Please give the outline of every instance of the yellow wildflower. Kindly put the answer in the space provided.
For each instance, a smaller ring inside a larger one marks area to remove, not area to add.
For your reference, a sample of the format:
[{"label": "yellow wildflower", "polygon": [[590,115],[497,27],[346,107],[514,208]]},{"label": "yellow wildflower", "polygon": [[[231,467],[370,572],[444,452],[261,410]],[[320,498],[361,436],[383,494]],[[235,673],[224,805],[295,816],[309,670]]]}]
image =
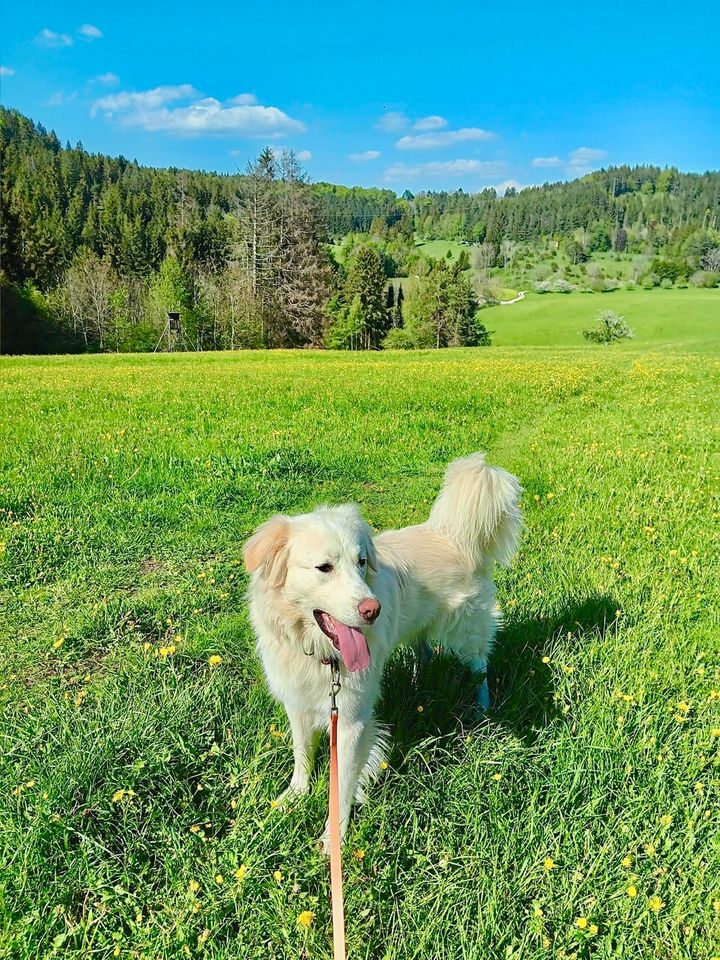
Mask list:
[{"label": "yellow wildflower", "polygon": [[247,875],[248,871],[248,867],[243,864],[234,871],[234,877],[239,881],[243,881]]},{"label": "yellow wildflower", "polygon": [[309,910],[305,910],[300,913],[297,919],[297,923],[301,926],[307,928],[311,926],[315,919],[315,913]]},{"label": "yellow wildflower", "polygon": [[224,876],[221,874],[217,874],[215,877],[215,881],[218,885],[222,885],[225,881],[224,880]]},{"label": "yellow wildflower", "polygon": [[361,861],[364,859],[365,855],[365,850],[362,848],[360,848],[356,850],[355,849],[354,856],[357,860]]},{"label": "yellow wildflower", "polygon": [[576,924],[579,929],[583,929],[587,928],[588,924],[588,920],[584,916],[576,917]]},{"label": "yellow wildflower", "polygon": [[58,649],[63,645],[65,641],[65,637],[58,637],[60,638],[56,639],[52,645],[54,649]]},{"label": "yellow wildflower", "polygon": [[650,910],[657,913],[664,907],[664,902],[658,895],[654,895],[648,898],[648,906]]},{"label": "yellow wildflower", "polygon": [[551,662],[551,658],[548,656],[543,656],[542,659],[542,663],[547,664],[549,664]]},{"label": "yellow wildflower", "polygon": [[637,888],[633,885],[632,885],[627,888],[626,892],[628,896],[628,897],[633,898],[637,895]]},{"label": "yellow wildflower", "polygon": [[656,849],[654,843],[649,843],[645,845],[644,850],[648,857],[654,857],[656,854]]},{"label": "yellow wildflower", "polygon": [[589,928],[589,930],[590,934],[594,936],[597,935],[599,929],[597,925],[595,924],[591,924]]},{"label": "yellow wildflower", "polygon": [[189,891],[192,893],[197,893],[200,889],[200,883],[196,880],[192,879],[189,883]]},{"label": "yellow wildflower", "polygon": [[219,655],[215,654],[215,655],[210,656],[208,662],[211,668],[215,668],[217,666],[222,663],[222,659]]},{"label": "yellow wildflower", "polygon": [[273,872],[273,878],[278,882],[282,881],[283,877],[283,873],[279,870],[277,870]]},{"label": "yellow wildflower", "polygon": [[632,864],[633,858],[631,854],[627,854],[621,861],[621,865],[625,868],[629,868]]},{"label": "yellow wildflower", "polygon": [[546,872],[551,871],[555,866],[555,861],[549,857],[544,860],[544,867]]},{"label": "yellow wildflower", "polygon": [[660,819],[660,824],[666,827],[671,825],[673,819],[671,815],[663,815]]}]

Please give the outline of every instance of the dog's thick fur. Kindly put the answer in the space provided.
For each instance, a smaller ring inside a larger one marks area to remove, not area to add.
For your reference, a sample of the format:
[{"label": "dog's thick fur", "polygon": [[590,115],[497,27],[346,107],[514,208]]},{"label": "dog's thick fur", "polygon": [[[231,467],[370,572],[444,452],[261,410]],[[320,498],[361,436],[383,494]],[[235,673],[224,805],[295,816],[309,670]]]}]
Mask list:
[{"label": "dog's thick fur", "polygon": [[[495,562],[507,563],[515,550],[522,523],[519,507],[521,488],[517,479],[506,471],[486,464],[483,453],[476,453],[450,463],[440,493],[426,522],[375,536],[355,505],[316,508],[312,513],[294,517],[277,515],[260,526],[245,546],[245,563],[251,576],[250,609],[258,650],[271,691],[287,710],[293,737],[294,771],[286,793],[307,793],[316,735],[328,726],[330,671],[323,658],[339,657],[342,687],[339,697],[338,751],[340,776],[340,818],[344,834],[353,802],[363,801],[363,786],[374,777],[382,756],[383,736],[373,717],[385,663],[395,647],[406,643],[417,650],[430,643],[452,650],[482,677],[478,693],[478,706],[489,706],[486,669],[499,619],[492,576]],[[371,659],[368,668],[348,672],[331,640],[320,628],[314,612],[321,611],[365,635]],[[358,606],[367,599],[380,601],[381,613],[370,625],[359,613]]]}]

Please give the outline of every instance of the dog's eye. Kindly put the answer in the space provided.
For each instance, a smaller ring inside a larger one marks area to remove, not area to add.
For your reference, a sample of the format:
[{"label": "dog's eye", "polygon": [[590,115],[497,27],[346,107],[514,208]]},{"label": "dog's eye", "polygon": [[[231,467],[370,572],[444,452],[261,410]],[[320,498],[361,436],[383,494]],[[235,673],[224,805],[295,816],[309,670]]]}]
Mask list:
[{"label": "dog's eye", "polygon": [[361,567],[365,567],[366,563],[366,558],[360,558],[358,561],[358,565]]},{"label": "dog's eye", "polygon": [[323,563],[315,568],[322,573],[329,573],[333,571],[333,565],[329,563]]}]

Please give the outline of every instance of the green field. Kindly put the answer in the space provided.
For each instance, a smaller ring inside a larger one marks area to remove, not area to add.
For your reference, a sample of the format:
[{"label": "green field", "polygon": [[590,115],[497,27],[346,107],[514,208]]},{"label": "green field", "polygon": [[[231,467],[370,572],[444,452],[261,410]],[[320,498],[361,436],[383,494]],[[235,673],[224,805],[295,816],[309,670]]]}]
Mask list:
[{"label": "green field", "polygon": [[[518,343],[524,332],[549,343],[547,308],[573,351],[514,347],[405,354],[275,353],[5,359],[0,366],[3,414],[0,420],[0,956],[12,958],[329,958],[328,868],[314,843],[323,826],[327,787],[325,753],[309,796],[287,810],[272,805],[293,766],[286,719],[265,690],[247,618],[241,545],[256,524],[276,510],[301,511],[319,502],[356,500],[377,529],[423,521],[449,459],[479,448],[522,479],[527,528],[516,562],[498,577],[506,625],[491,665],[492,712],[478,720],[470,674],[447,658],[432,662],[412,689],[409,658],[400,651],[388,669],[380,715],[393,731],[388,767],[351,824],[345,856],[349,957],[370,960],[709,959],[718,955],[720,677],[718,537],[718,365],[711,353],[686,349],[713,325],[712,303],[688,290],[683,344],[656,351],[670,336],[659,313],[635,317],[630,296],[541,298],[486,313],[499,344]],[[639,337],[618,349],[584,346],[575,332],[606,302],[623,309]],[[656,302],[674,310],[684,293],[672,291]]]},{"label": "green field", "polygon": [[529,291],[524,300],[507,306],[492,308],[481,315],[488,329],[493,331],[493,343],[498,346],[543,346],[582,347],[586,343],[581,331],[595,325],[593,321],[600,311],[610,309],[622,314],[635,335],[633,340],[613,345],[613,351],[668,347],[720,351],[720,290],[690,288],[666,290],[658,288],[653,290],[617,291],[606,293],[537,294]]}]

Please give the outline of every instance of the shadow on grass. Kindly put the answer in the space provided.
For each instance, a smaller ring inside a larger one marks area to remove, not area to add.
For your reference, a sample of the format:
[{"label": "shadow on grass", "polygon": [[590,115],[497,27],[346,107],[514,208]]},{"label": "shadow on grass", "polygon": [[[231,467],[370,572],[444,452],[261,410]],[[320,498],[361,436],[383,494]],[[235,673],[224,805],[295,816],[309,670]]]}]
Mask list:
[{"label": "shadow on grass", "polygon": [[579,601],[566,604],[556,615],[524,621],[508,619],[499,636],[489,669],[489,681],[492,707],[486,717],[476,712],[475,703],[477,681],[471,671],[450,654],[439,652],[421,669],[416,689],[412,683],[413,658],[409,652],[402,651],[393,658],[386,668],[383,694],[377,710],[378,719],[390,726],[395,761],[401,761],[415,747],[428,739],[467,733],[490,722],[504,726],[529,743],[535,740],[539,732],[559,715],[554,700],[553,667],[542,663],[542,658],[557,638],[572,632],[573,639],[564,642],[578,644],[591,635],[602,637],[615,618],[616,600],[606,595],[592,595]]}]

